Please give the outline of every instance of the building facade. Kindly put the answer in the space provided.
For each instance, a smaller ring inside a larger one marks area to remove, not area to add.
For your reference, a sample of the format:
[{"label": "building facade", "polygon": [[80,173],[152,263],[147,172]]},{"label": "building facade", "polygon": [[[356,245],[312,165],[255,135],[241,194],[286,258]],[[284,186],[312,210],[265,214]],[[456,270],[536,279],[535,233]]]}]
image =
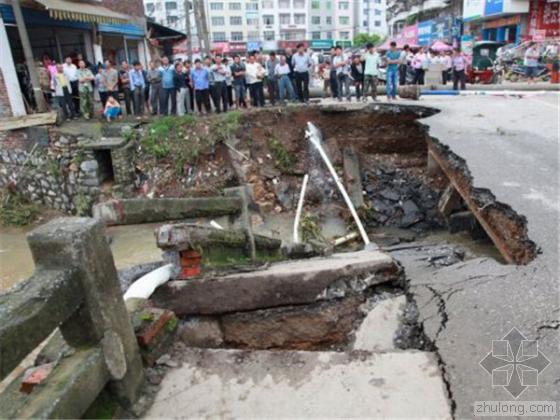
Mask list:
[{"label": "building facade", "polygon": [[[118,63],[123,60],[133,61],[138,60],[145,65],[149,59],[149,52],[146,41],[146,22],[142,0],[20,0],[25,30],[28,36],[36,66],[43,66],[47,59],[61,63],[67,55],[76,58],[79,53],[90,63],[96,63],[108,60]],[[24,115],[27,111],[23,103],[33,103],[33,96],[22,46],[12,4],[10,0],[0,0],[0,73],[5,86],[0,86],[0,93],[5,89],[9,99],[10,109],[1,103],[0,115]]]},{"label": "building facade", "polygon": [[186,2],[183,0],[144,0],[144,7],[146,16],[154,19],[158,23],[178,31],[185,32],[186,30]]}]

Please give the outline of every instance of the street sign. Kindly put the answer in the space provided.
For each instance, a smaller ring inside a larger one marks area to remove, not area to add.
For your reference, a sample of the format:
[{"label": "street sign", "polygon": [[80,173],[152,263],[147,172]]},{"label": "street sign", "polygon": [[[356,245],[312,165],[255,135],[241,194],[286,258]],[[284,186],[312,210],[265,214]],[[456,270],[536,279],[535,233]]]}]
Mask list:
[{"label": "street sign", "polygon": [[325,39],[323,40],[311,40],[310,43],[310,48],[315,49],[329,49],[334,45],[334,41],[329,39]]}]

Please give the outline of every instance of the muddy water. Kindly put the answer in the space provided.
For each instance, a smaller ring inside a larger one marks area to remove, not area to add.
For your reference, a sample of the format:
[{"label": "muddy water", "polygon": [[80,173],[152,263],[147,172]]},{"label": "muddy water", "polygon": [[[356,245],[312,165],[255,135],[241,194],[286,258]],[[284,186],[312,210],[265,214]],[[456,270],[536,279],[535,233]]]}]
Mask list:
[{"label": "muddy water", "polygon": [[[161,252],[156,246],[153,232],[157,224],[111,227],[107,228],[107,235],[112,238],[111,247],[117,268],[123,268],[141,263],[156,261],[161,259]],[[16,283],[28,277],[33,273],[34,265],[26,239],[26,234],[32,229],[18,228],[0,228],[0,291],[6,289]]]}]

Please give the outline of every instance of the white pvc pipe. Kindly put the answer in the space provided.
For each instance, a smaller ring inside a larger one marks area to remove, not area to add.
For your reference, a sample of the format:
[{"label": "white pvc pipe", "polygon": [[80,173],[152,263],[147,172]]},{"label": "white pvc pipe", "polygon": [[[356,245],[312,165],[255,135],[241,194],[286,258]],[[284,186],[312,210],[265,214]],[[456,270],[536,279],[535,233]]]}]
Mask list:
[{"label": "white pvc pipe", "polygon": [[358,215],[341,181],[332,164],[321,145],[321,137],[319,129],[312,123],[308,122],[308,129],[306,132],[307,137],[319,152],[330,172],[337,185],[339,190],[348,206],[357,226],[363,241],[366,246],[371,243]]},{"label": "white pvc pipe", "polygon": [[309,177],[306,173],[303,179],[302,186],[299,198],[294,222],[293,233],[293,243],[300,243],[299,232],[299,224],[302,211],[303,207],[304,199],[308,182]]},{"label": "white pvc pipe", "polygon": [[148,299],[153,293],[157,287],[165,283],[171,278],[173,271],[173,264],[168,264],[148,273],[137,280],[128,288],[124,295],[124,299],[125,301],[132,298],[137,298]]}]

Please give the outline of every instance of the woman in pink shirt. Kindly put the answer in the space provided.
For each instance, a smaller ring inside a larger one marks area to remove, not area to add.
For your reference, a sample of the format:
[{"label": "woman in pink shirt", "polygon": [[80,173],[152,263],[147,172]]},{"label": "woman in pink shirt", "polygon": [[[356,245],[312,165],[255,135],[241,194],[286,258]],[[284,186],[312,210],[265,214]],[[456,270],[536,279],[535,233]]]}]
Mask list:
[{"label": "woman in pink shirt", "polygon": [[466,80],[465,73],[468,63],[466,57],[464,56],[459,48],[456,48],[453,53],[452,59],[453,81],[453,90],[458,90],[459,84],[460,81],[460,89],[465,91],[466,87]]}]

